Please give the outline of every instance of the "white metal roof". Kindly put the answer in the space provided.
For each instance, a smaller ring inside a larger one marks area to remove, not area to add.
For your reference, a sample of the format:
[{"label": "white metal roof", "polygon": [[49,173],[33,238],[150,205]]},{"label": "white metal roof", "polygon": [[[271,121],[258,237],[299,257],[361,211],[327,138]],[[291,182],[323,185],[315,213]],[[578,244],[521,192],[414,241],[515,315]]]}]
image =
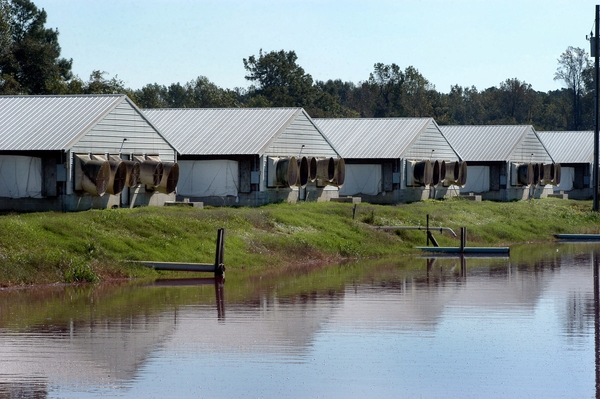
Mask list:
[{"label": "white metal roof", "polygon": [[[532,125],[461,125],[459,126],[440,126],[440,128],[450,143],[461,156],[464,160],[473,162],[506,161],[511,159],[516,149],[523,141],[528,134],[538,137]],[[541,141],[537,139],[542,147]]]},{"label": "white metal roof", "polygon": [[538,135],[548,150],[555,162],[560,163],[593,163],[594,139],[594,131],[547,131],[545,132],[538,132]]},{"label": "white metal roof", "polygon": [[123,101],[131,101],[124,95],[71,95],[67,96],[0,96],[0,150],[13,151],[44,150],[67,150],[82,136],[117,105]]},{"label": "white metal roof", "polygon": [[434,122],[432,118],[345,118],[323,119],[315,118],[314,121],[342,157],[349,159],[355,158],[360,159],[387,159],[400,158],[421,132]]},{"label": "white metal roof", "polygon": [[301,108],[222,108],[218,109],[204,108],[202,109],[144,109],[143,111],[152,122],[181,155],[261,155],[274,138],[286,128],[297,115],[306,112]]}]

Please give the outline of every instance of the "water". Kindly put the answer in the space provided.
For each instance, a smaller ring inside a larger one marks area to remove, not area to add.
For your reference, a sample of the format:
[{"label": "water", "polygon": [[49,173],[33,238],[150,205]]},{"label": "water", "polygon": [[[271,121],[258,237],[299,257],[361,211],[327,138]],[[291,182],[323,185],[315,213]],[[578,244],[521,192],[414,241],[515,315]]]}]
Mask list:
[{"label": "water", "polygon": [[595,343],[594,259],[600,259],[600,245],[557,244],[553,246],[514,248],[510,259],[432,259],[411,258],[287,270],[230,271],[224,283],[212,279],[102,284],[94,287],[52,287],[41,289],[0,291],[0,398],[190,397],[221,398],[404,398],[596,398],[597,347]]}]

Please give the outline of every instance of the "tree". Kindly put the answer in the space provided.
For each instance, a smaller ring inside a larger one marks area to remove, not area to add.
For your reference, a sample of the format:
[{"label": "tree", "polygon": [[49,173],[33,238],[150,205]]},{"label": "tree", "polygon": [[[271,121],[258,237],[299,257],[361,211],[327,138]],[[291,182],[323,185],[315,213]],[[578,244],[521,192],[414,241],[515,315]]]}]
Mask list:
[{"label": "tree", "polygon": [[374,72],[370,73],[367,83],[376,90],[379,94],[375,101],[374,117],[404,116],[403,101],[403,88],[405,76],[397,64],[386,65],[382,63],[376,63],[374,66]]},{"label": "tree", "polygon": [[95,70],[90,74],[89,81],[83,86],[83,92],[86,94],[126,94],[126,89],[123,81],[116,76],[110,79],[105,78],[108,72],[103,71]]},{"label": "tree", "polygon": [[19,86],[13,76],[7,73],[1,66],[9,62],[11,54],[10,50],[12,42],[12,37],[10,21],[10,9],[7,0],[0,0],[0,94],[7,94],[18,93],[18,88]]},{"label": "tree", "polygon": [[305,73],[304,69],[297,64],[297,56],[294,51],[273,51],[265,53],[260,49],[258,58],[253,55],[247,59],[243,58],[244,68],[250,73],[244,77],[258,85],[251,90],[251,96],[262,96],[268,100],[271,106],[288,107],[306,107],[311,105],[314,100],[315,92],[311,75]]},{"label": "tree", "polygon": [[237,106],[236,94],[229,90],[222,89],[212,82],[205,76],[201,76],[186,84],[186,88],[189,103],[188,106],[197,108],[201,108],[233,107]]},{"label": "tree", "polygon": [[48,29],[44,27],[47,17],[46,11],[37,8],[30,0],[0,0],[0,30],[1,40],[10,42],[2,46],[4,50],[0,52],[0,92],[4,93],[39,94],[49,94],[63,91],[67,81],[72,78],[71,69],[72,61],[60,57],[61,50],[58,41],[58,30]]},{"label": "tree", "polygon": [[9,13],[9,9],[7,0],[0,0],[0,59],[8,55],[8,51],[11,43],[11,32],[9,19],[10,17]]},{"label": "tree", "polygon": [[570,128],[577,130],[581,128],[583,111],[581,101],[587,92],[587,88],[591,86],[589,82],[591,75],[592,64],[588,55],[584,49],[570,46],[563,52],[558,60],[558,66],[553,80],[562,80],[570,92],[572,100],[572,122]]},{"label": "tree", "polygon": [[415,68],[412,66],[408,66],[403,73],[404,78],[402,102],[402,107],[405,111],[405,116],[414,117],[429,117],[433,116],[434,110],[435,87]]},{"label": "tree", "polygon": [[509,123],[523,124],[524,123],[532,123],[534,116],[536,101],[537,96],[531,85],[514,77],[513,79],[507,79],[500,84],[500,99],[502,108],[502,112]]},{"label": "tree", "polygon": [[152,84],[148,84],[140,89],[135,91],[132,98],[140,108],[167,108],[166,95],[166,88],[163,86],[156,83]]}]

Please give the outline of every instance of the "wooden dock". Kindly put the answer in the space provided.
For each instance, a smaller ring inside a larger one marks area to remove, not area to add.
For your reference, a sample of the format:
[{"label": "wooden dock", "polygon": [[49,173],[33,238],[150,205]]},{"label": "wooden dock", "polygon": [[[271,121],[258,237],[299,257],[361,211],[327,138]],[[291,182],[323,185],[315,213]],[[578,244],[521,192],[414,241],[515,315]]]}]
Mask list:
[{"label": "wooden dock", "polygon": [[560,240],[581,241],[600,241],[600,234],[555,234],[554,237]]},{"label": "wooden dock", "polygon": [[[434,246],[417,247],[415,248],[425,252],[438,254],[459,255],[472,255],[491,256],[493,255],[508,256],[510,252],[510,247],[467,247],[466,243],[467,239],[467,231],[466,227],[461,227],[460,232],[460,247],[439,247],[433,239]],[[430,231],[428,228],[427,232],[429,235]]]},{"label": "wooden dock", "polygon": [[425,252],[439,254],[453,254],[458,255],[462,254],[469,255],[503,255],[508,256],[510,252],[510,247],[466,247],[462,248],[458,247],[417,247],[415,248]]},{"label": "wooden dock", "polygon": [[217,235],[215,257],[215,264],[197,263],[173,262],[151,261],[136,261],[136,263],[140,263],[155,270],[170,271],[202,272],[209,272],[214,273],[215,276],[220,276],[224,275],[225,268],[224,263],[224,239],[225,229],[218,229]]},{"label": "wooden dock", "polygon": [[215,272],[215,265],[213,264],[192,263],[170,262],[146,261],[139,262],[147,266],[156,270],[171,271],[179,271],[202,272]]}]

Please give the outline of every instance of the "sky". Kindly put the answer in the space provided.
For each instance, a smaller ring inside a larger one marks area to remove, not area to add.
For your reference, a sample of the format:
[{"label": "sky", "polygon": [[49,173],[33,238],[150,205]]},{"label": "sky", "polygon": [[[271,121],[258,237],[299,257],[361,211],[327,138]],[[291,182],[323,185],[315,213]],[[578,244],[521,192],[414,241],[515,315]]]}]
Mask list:
[{"label": "sky", "polygon": [[412,65],[440,92],[448,93],[452,85],[473,86],[480,90],[498,85],[507,79],[516,78],[532,85],[534,90],[545,92],[561,88],[563,83],[553,80],[560,56],[569,46],[585,48],[589,53],[589,43],[586,38],[594,28],[595,0],[228,0],[32,0],[37,7],[45,9],[48,15],[46,27],[58,29],[62,57],[73,60],[73,72],[85,81],[94,70],[106,71],[106,78],[117,77],[133,90],[154,83],[167,86],[173,83],[184,84],[202,75],[221,88],[248,88],[252,82],[245,79],[244,59],[263,51],[294,51],[298,57],[297,63],[316,80],[339,79],[356,83],[367,80],[376,63],[396,64],[402,69]]}]

